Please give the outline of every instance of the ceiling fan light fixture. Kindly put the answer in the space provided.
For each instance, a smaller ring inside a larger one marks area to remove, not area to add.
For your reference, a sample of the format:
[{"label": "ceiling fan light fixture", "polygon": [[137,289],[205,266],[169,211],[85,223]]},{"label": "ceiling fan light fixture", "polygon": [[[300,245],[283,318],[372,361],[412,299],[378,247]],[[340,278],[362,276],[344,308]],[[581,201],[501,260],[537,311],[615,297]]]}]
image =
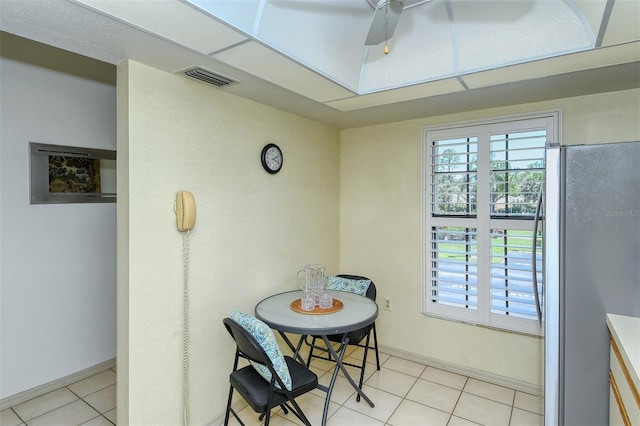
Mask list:
[{"label": "ceiling fan light fixture", "polygon": [[387,2],[385,6],[385,42],[384,53],[386,56],[389,52],[388,41],[388,6],[389,2]]},{"label": "ceiling fan light fixture", "polygon": [[368,34],[365,41],[365,45],[377,45],[387,40],[392,37],[398,23],[401,14],[404,8],[404,0],[380,0],[375,8]]}]

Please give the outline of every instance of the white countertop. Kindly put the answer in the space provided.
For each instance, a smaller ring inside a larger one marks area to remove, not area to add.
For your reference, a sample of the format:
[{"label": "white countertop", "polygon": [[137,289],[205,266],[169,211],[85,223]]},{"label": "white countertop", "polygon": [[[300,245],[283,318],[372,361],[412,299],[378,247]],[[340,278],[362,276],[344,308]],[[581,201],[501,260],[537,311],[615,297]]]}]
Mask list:
[{"label": "white countertop", "polygon": [[632,377],[632,379],[636,384],[640,383],[639,379],[640,373],[640,318],[634,317],[611,314],[607,314],[606,318],[606,322],[611,334],[617,345]]}]

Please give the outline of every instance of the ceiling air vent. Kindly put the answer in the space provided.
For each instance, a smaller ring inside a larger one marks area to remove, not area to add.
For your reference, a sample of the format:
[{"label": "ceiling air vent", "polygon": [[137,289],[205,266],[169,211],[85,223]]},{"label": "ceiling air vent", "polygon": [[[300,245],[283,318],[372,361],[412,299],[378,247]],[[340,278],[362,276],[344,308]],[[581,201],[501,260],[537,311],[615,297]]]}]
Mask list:
[{"label": "ceiling air vent", "polygon": [[236,81],[230,78],[201,67],[197,66],[188,69],[183,72],[188,76],[197,79],[217,87],[224,87],[236,82]]}]

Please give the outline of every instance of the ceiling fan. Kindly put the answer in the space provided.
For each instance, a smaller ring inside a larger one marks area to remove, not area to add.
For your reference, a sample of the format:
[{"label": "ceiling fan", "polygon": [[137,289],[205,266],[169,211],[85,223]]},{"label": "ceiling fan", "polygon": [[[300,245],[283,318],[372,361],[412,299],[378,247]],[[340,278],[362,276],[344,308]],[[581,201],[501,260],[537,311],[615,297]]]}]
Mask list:
[{"label": "ceiling fan", "polygon": [[[398,23],[401,13],[405,10],[431,1],[433,0],[422,0],[409,4],[404,0],[379,0],[376,5],[371,0],[367,0],[370,5],[374,8],[374,13],[366,40],[364,45],[376,45],[382,42],[387,42],[393,35]],[[388,45],[385,45],[385,54],[388,54],[389,50]]]}]

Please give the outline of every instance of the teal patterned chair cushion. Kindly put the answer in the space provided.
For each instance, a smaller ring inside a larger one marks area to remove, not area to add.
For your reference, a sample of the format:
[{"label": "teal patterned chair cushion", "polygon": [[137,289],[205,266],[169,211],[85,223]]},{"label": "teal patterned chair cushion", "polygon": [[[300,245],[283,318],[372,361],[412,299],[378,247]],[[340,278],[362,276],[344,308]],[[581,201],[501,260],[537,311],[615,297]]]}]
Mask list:
[{"label": "teal patterned chair cushion", "polygon": [[357,294],[361,296],[366,296],[367,291],[372,280],[357,280],[334,276],[327,276],[327,289],[332,290],[349,292]]},{"label": "teal patterned chair cushion", "polygon": [[[289,370],[278,344],[272,331],[265,323],[250,315],[237,311],[233,311],[229,317],[250,333],[262,347],[272,362],[274,369],[288,390],[292,390],[292,382]],[[261,376],[266,380],[270,382],[272,377],[271,372],[265,365],[250,361],[252,365]],[[275,387],[280,387],[276,380]]]}]

